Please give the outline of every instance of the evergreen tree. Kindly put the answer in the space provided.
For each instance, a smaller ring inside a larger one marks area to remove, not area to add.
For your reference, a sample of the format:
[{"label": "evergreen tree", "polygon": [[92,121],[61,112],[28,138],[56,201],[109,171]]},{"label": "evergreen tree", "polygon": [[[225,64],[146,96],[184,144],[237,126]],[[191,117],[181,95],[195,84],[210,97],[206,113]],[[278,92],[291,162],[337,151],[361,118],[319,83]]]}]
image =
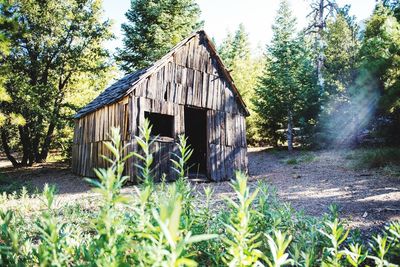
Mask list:
[{"label": "evergreen tree", "polygon": [[256,69],[260,69],[259,64],[260,60],[251,58],[250,43],[248,39],[248,34],[245,30],[244,25],[240,24],[234,35],[228,32],[222,43],[218,48],[218,52],[223,60],[224,64],[230,72],[243,98],[247,98],[253,89],[259,73]]},{"label": "evergreen tree", "polygon": [[332,19],[327,22],[326,32],[324,34],[324,38],[326,45],[325,52],[324,74],[326,82],[326,94],[333,96],[343,96],[348,94],[348,91],[354,80],[356,68],[357,68],[357,56],[359,48],[358,31],[358,27],[354,24],[354,20],[347,15],[347,11],[344,11],[344,13],[340,12],[335,19]]},{"label": "evergreen tree", "polygon": [[222,43],[218,48],[218,52],[224,62],[225,66],[229,69],[233,68],[236,61],[244,61],[249,60],[251,56],[250,49],[250,44],[248,38],[248,34],[245,29],[244,25],[241,23],[233,36],[230,32],[228,32]]},{"label": "evergreen tree", "polygon": [[[228,32],[222,43],[218,49],[220,55],[225,65],[229,70],[240,93],[243,99],[250,110],[253,110],[251,100],[254,96],[254,91],[258,81],[258,77],[262,74],[263,60],[261,57],[252,57],[250,50],[250,43],[248,39],[248,35],[243,24],[240,24],[234,35]],[[252,111],[247,119],[247,133],[248,143],[253,143],[257,141],[258,130],[257,127],[257,114]]]},{"label": "evergreen tree", "polygon": [[231,32],[228,31],[220,46],[219,46],[217,50],[219,55],[222,59],[225,66],[227,68],[230,70],[233,64],[234,56],[234,50],[233,45],[234,41],[234,37]]},{"label": "evergreen tree", "polygon": [[279,138],[278,130],[284,128],[287,124],[287,142],[289,151],[293,150],[293,129],[295,125],[299,127],[301,123],[305,126],[311,122],[318,112],[318,98],[319,98],[314,71],[309,55],[305,49],[304,39],[296,36],[295,31],[296,20],[293,16],[287,1],[283,0],[280,4],[279,10],[273,26],[273,37],[271,45],[267,49],[267,61],[264,74],[260,82],[260,86],[256,90],[256,96],[254,100],[255,109],[259,114],[263,122],[265,133],[272,141],[273,145],[277,145]]},{"label": "evergreen tree", "polygon": [[324,107],[319,118],[319,124],[322,135],[318,140],[320,147],[323,144],[339,144],[350,141],[347,131],[340,131],[337,129],[344,129],[342,125],[347,125],[353,114],[351,102],[351,89],[354,84],[358,62],[357,57],[359,49],[358,28],[353,17],[348,16],[348,7],[339,10],[336,17],[328,20],[325,33],[323,37],[326,43],[325,52],[325,67],[323,72],[325,79]]},{"label": "evergreen tree", "polygon": [[124,47],[118,50],[116,58],[119,63],[122,70],[126,72],[131,72],[146,67],[163,56],[170,49],[176,44],[191,33],[202,26],[202,22],[199,21],[200,9],[194,0],[131,0],[131,9],[125,14],[129,22],[122,24],[122,29],[125,35],[123,41]]},{"label": "evergreen tree", "polygon": [[398,136],[400,121],[400,73],[399,69],[400,63],[400,24],[392,10],[380,3],[378,3],[371,18],[367,22],[366,27],[359,55],[360,61],[360,67],[354,92],[356,98],[365,100],[365,103],[368,103],[370,112],[373,112],[376,117],[388,117],[392,122],[385,131],[389,131],[393,141],[398,142]]},{"label": "evergreen tree", "polygon": [[391,10],[392,10],[393,14],[400,23],[400,0],[383,0],[382,3],[383,5]]}]

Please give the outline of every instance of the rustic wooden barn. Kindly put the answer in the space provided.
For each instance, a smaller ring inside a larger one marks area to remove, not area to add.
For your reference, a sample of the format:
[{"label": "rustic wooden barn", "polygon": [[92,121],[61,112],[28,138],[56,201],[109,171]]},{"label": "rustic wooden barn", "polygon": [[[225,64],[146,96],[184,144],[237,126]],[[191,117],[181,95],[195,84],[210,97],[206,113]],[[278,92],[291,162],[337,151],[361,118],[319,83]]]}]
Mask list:
[{"label": "rustic wooden barn", "polygon": [[[129,150],[137,150],[134,136],[139,134],[138,128],[147,117],[153,125],[153,133],[161,137],[154,142],[152,150],[156,162],[155,175],[159,178],[163,172],[169,177],[173,177],[170,165],[171,152],[175,151],[178,134],[186,134],[194,151],[190,164],[192,174],[197,174],[213,181],[231,180],[234,170],[247,170],[246,129],[245,118],[249,113],[228,71],[224,66],[213,44],[204,31],[198,31],[176,45],[169,53],[149,67],[126,76],[112,85],[76,114],[72,158],[72,168],[75,173],[85,176],[94,176],[93,167],[106,167],[106,162],[100,155],[109,153],[103,144],[108,138],[111,127],[120,127],[124,143],[129,145]],[[126,172],[135,182],[135,158],[126,163]]]}]

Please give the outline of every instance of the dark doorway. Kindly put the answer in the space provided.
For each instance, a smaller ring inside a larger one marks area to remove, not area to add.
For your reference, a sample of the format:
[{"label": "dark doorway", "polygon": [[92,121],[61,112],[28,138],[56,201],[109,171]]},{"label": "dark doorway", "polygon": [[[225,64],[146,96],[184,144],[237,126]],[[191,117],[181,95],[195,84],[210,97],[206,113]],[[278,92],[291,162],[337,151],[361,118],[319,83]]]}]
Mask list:
[{"label": "dark doorway", "polygon": [[204,176],[207,172],[206,162],[207,156],[207,131],[206,133],[207,125],[207,111],[203,109],[185,107],[185,135],[188,139],[188,143],[192,146],[191,147],[194,151],[189,161],[188,166],[190,167],[189,172],[189,177],[196,177],[199,175]]}]

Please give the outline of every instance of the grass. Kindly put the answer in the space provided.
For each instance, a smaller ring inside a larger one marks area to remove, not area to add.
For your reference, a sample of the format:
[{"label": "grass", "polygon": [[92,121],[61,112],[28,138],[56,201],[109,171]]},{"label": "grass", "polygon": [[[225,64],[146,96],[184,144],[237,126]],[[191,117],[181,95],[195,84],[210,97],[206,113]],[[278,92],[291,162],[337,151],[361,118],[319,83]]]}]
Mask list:
[{"label": "grass", "polygon": [[349,153],[344,157],[350,161],[349,167],[356,169],[363,169],[382,168],[382,170],[391,175],[398,176],[400,175],[400,148],[390,148],[387,147],[383,148],[366,148],[354,150]]},{"label": "grass", "polygon": [[292,156],[289,158],[285,160],[285,163],[289,165],[296,165],[302,163],[308,163],[313,162],[316,158],[315,154],[314,154],[310,152],[302,152],[301,154],[296,156]]},{"label": "grass", "polygon": [[32,184],[28,182],[16,181],[10,181],[9,177],[2,173],[0,173],[0,194],[4,193],[9,194],[15,192],[19,193],[24,188],[26,189],[28,193],[32,193],[36,191],[36,187],[35,189]]}]

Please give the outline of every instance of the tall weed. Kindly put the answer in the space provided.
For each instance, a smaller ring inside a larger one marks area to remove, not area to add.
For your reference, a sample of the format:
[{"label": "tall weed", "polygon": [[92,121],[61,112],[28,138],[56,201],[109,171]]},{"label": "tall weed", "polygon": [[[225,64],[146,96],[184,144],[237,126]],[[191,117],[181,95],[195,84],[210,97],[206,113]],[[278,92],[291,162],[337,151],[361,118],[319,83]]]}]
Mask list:
[{"label": "tall weed", "polygon": [[[42,194],[43,208],[34,210],[4,205],[0,210],[0,266],[216,266],[362,266],[369,263],[378,266],[396,266],[400,261],[400,222],[393,222],[370,240],[359,241],[357,232],[346,230],[344,225],[337,217],[337,208],[331,207],[330,213],[320,218],[310,217],[296,211],[289,205],[279,200],[273,189],[261,182],[250,186],[247,177],[241,173],[236,173],[236,180],[231,183],[234,195],[226,198],[225,202],[220,201],[210,187],[206,187],[202,196],[187,178],[187,162],[192,152],[184,137],[180,137],[177,154],[173,155],[173,165],[178,178],[174,183],[163,182],[158,186],[153,183],[152,169],[153,159],[150,148],[152,142],[149,122],[141,130],[141,137],[136,138],[143,152],[126,154],[117,129],[113,129],[110,142],[105,143],[113,157],[106,159],[110,166],[106,169],[95,169],[97,179],[89,180],[98,196],[90,202],[96,202],[96,209],[86,210],[84,200],[73,205],[59,205],[55,188],[46,186]],[[140,163],[138,167],[142,184],[136,187],[133,194],[122,193],[122,187],[127,179],[123,172],[125,163],[132,156],[137,157]],[[28,203],[36,196],[17,197],[17,192],[15,196],[7,194],[1,197],[2,204],[13,200]]]}]

